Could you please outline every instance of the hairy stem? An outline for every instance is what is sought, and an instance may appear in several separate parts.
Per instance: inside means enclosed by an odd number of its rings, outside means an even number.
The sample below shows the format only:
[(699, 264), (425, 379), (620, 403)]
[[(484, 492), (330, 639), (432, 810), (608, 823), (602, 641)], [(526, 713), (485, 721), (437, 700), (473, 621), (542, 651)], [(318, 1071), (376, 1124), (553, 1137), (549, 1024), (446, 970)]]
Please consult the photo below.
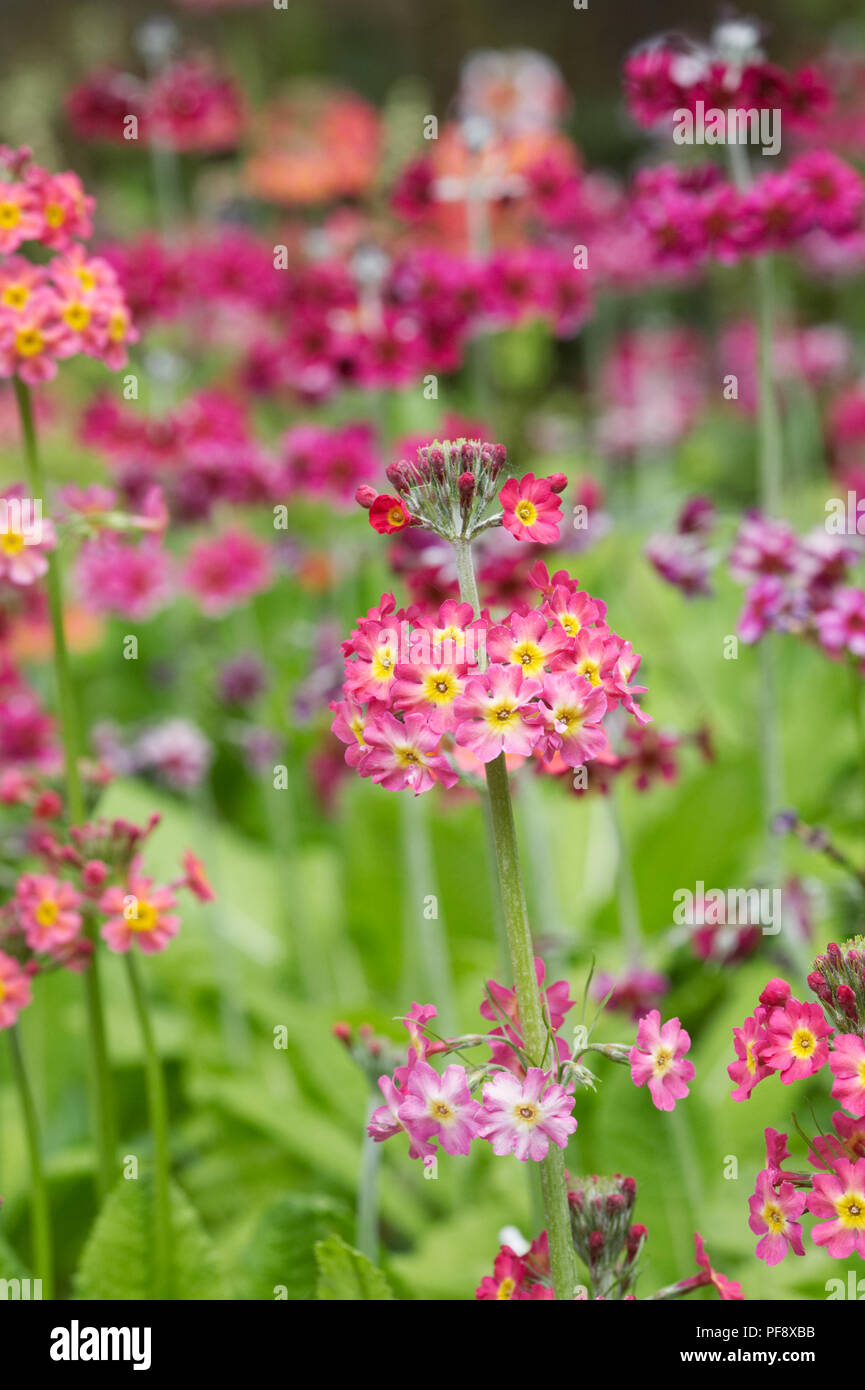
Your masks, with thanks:
[[(486, 765), (491, 828), (497, 866), (505, 928), (524, 1044), (531, 1064), (555, 1069), (558, 1060), (555, 1052), (549, 1055), (548, 1029), (544, 1017), (534, 964), (534, 950), (519, 862), (518, 849), (505, 755), (501, 754)], [(577, 1280), (577, 1268), (571, 1233), (564, 1152), (553, 1145), (539, 1167), (551, 1268), (556, 1300), (572, 1301)], [(480, 605), (468, 541), (458, 541), (455, 545), (461, 596), (479, 615)]]
[[(87, 1013), (93, 1114), (97, 1146), (97, 1171), (100, 1191), (105, 1195), (115, 1180), (116, 1126), (97, 951), (95, 949), (83, 978)], [(77, 713), (64, 627), (62, 574), (58, 551), (49, 553), (46, 583), (53, 638), (53, 658), (60, 727), (63, 745), (68, 816), (72, 824), (83, 824), (85, 817), (85, 806), (78, 762), (80, 744)], [(29, 387), (16, 376), (14, 384), (23, 437), (29, 487), (34, 502), (44, 500), (44, 478), (37, 442)]]

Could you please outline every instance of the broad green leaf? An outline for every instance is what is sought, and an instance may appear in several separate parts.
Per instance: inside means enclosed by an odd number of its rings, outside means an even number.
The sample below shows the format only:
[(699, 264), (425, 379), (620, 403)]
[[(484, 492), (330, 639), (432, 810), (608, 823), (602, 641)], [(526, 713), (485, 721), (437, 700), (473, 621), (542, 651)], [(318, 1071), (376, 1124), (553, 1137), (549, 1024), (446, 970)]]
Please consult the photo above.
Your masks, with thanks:
[(290, 1193), (265, 1211), (242, 1258), (242, 1297), (251, 1300), (272, 1300), (278, 1295), (291, 1301), (300, 1300), (307, 1301), (315, 1299), (318, 1274), (316, 1247), (330, 1236), (347, 1233), (351, 1225), (348, 1208), (324, 1196)]
[[(155, 1297), (154, 1231), (155, 1217), (152, 1181), (148, 1177), (120, 1183), (108, 1197), (98, 1216), (84, 1249), (75, 1280), (76, 1298), (98, 1300), (148, 1300)], [(182, 1191), (173, 1185), (171, 1191), (173, 1242), (172, 1283), (174, 1298), (181, 1301), (223, 1299), (226, 1293), (213, 1246), (196, 1212)]]
[(319, 1270), (317, 1296), (318, 1300), (347, 1301), (375, 1301), (392, 1300), (394, 1295), (383, 1273), (362, 1254), (348, 1245), (341, 1237), (334, 1235), (316, 1245), (315, 1254)]

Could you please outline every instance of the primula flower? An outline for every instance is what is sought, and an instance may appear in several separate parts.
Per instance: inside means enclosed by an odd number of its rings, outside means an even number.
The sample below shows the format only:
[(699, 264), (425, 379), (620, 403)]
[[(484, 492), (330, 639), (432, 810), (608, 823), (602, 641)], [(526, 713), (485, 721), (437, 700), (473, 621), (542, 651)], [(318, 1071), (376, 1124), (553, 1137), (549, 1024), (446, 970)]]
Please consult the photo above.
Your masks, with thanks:
[(364, 713), (363, 706), (350, 698), (339, 702), (332, 702), (330, 706), (335, 716), (330, 728), (339, 740), (347, 745), (345, 753), (345, 761), (348, 766), (356, 767), (365, 753), (369, 751), (364, 739), (364, 731), (367, 720), (373, 717), (379, 706), (373, 706), (368, 714)]
[(16, 587), (28, 587), (44, 576), (49, 568), (46, 553), (56, 548), (56, 534), (53, 523), (46, 519), (40, 520), (37, 537), (29, 536), (26, 531), (11, 529), (8, 518), (4, 529), (0, 530), (0, 581), (5, 580)]
[(639, 1087), (648, 1083), (653, 1102), (659, 1110), (672, 1111), (676, 1102), (689, 1094), (687, 1082), (693, 1079), (695, 1072), (694, 1066), (684, 1055), (690, 1047), (690, 1036), (681, 1026), (677, 1017), (661, 1026), (659, 1010), (653, 1010), (639, 1022), (636, 1043), (629, 1055), (632, 1082)]
[(756, 1255), (771, 1266), (781, 1262), (790, 1247), (796, 1255), (804, 1255), (800, 1223), (796, 1219), (805, 1211), (805, 1193), (797, 1193), (791, 1183), (784, 1181), (776, 1193), (769, 1170), (763, 1170), (757, 1177), (756, 1190), (749, 1200), (749, 1225), (752, 1231), (761, 1236), (756, 1247)]
[(791, 998), (784, 1007), (772, 1009), (768, 1019), (768, 1037), (762, 1060), (773, 1070), (780, 1072), (783, 1084), (812, 1075), (824, 1065), (829, 1057), (828, 1036), (833, 1030), (827, 1023), (819, 1005), (801, 1002)]
[(769, 1035), (765, 1027), (765, 1009), (759, 1009), (755, 1014), (744, 1021), (741, 1029), (734, 1028), (733, 1035), (737, 1059), (727, 1066), (729, 1078), (737, 1084), (731, 1095), (735, 1101), (743, 1101), (749, 1098), (752, 1091), (759, 1081), (772, 1073), (773, 1068), (764, 1062), (763, 1058)]
[(566, 1148), (568, 1137), (578, 1126), (572, 1114), (574, 1099), (557, 1083), (547, 1085), (552, 1074), (531, 1066), (522, 1082), (510, 1072), (501, 1073), (483, 1088), (483, 1103), (482, 1137), (489, 1139), (496, 1155), (503, 1156), (513, 1152), (522, 1162), (529, 1159), (540, 1161), (546, 1157), (551, 1142), (560, 1148)]
[(81, 901), (81, 896), (71, 883), (61, 881), (50, 875), (37, 875), (25, 874), (17, 881), (15, 902), (17, 913), (24, 930), (28, 946), (36, 952), (52, 952), (68, 944), (77, 936), (82, 924), (82, 916), (76, 909)]
[(865, 1158), (854, 1163), (838, 1158), (833, 1172), (816, 1175), (807, 1198), (807, 1209), (818, 1218), (826, 1218), (813, 1228), (812, 1237), (817, 1245), (825, 1246), (828, 1254), (834, 1258), (846, 1258), (855, 1251), (865, 1258)]
[(445, 1151), (453, 1155), (468, 1154), (472, 1140), (480, 1133), (481, 1106), (470, 1097), (465, 1068), (455, 1064), (449, 1065), (441, 1076), (426, 1061), (419, 1061), (411, 1069), (398, 1113), (399, 1121), (414, 1135), (427, 1140), (434, 1136), (438, 1137)]
[(30, 978), (14, 958), (0, 951), (0, 1029), (11, 1027), (16, 1023), (20, 1010), (32, 1002), (32, 992)]
[(425, 715), (430, 728), (439, 735), (455, 727), (455, 702), (465, 689), (466, 666), (415, 664), (411, 662), (399, 664), (396, 669), (396, 677), (391, 693), (395, 708)]
[(379, 1087), (385, 1099), (385, 1103), (374, 1110), (367, 1127), (367, 1133), (376, 1143), (380, 1143), (402, 1132), (406, 1133), (410, 1139), (409, 1152), (410, 1158), (424, 1158), (436, 1153), (436, 1146), (407, 1128), (399, 1116), (399, 1110), (404, 1098), (403, 1094), (397, 1087), (391, 1077), (384, 1075), (378, 1078)]
[(537, 717), (537, 706), (532, 703), (542, 690), (541, 682), (524, 676), (519, 666), (498, 666), (489, 667), (485, 673), (468, 681), (464, 694), (457, 699), (455, 707), (456, 741), (459, 745), (469, 748), (481, 762), (490, 762), (502, 752), (527, 756), (542, 736), (542, 727), (538, 724), (527, 723), (524, 716)]
[(701, 1236), (695, 1232), (695, 1248), (697, 1264), (703, 1272), (703, 1276), (698, 1276), (698, 1282), (703, 1284), (710, 1283), (716, 1288), (722, 1301), (740, 1301), (745, 1299), (740, 1283), (731, 1280), (713, 1269), (710, 1262)]
[(272, 576), (271, 552), (267, 546), (249, 534), (237, 528), (232, 528), (213, 538), (199, 542), (191, 548), (186, 561), (184, 576), (187, 587), (198, 599), (205, 614), (212, 617), (219, 616), (268, 587)]
[(553, 492), (548, 479), (535, 479), (534, 474), (528, 473), (518, 480), (511, 477), (500, 492), (499, 500), (503, 508), (502, 524), (516, 539), (548, 544), (557, 541), (562, 517), (561, 506), (558, 496)]
[(99, 900), (100, 910), (111, 915), (100, 931), (110, 950), (120, 953), (127, 953), (134, 942), (147, 955), (163, 950), (178, 931), (181, 919), (171, 911), (177, 904), (170, 887), (154, 888), (152, 878), (131, 874), (126, 888), (116, 885), (108, 889)]
[(417, 795), (429, 790), (438, 781), (448, 789), (459, 780), (447, 758), (439, 752), (440, 736), (429, 727), (426, 719), (421, 714), (408, 714), (403, 724), (388, 711), (382, 711), (366, 723), (364, 737), (368, 750), (358, 762), (358, 771), (389, 790), (409, 788)]
[(475, 1299), (481, 1301), (513, 1301), (517, 1299), (526, 1274), (526, 1268), (524, 1262), (508, 1245), (501, 1247), (495, 1259), (493, 1276), (485, 1276), (476, 1290)]
[(402, 530), (411, 524), (412, 518), (402, 501), (396, 496), (385, 494), (378, 494), (369, 508), (369, 521), (374, 530), (382, 534), (392, 534)]
[(834, 1078), (831, 1095), (856, 1117), (865, 1117), (865, 1040), (857, 1034), (843, 1034), (835, 1038), (829, 1061), (830, 1069)]
[(492, 660), (499, 663), (520, 666), (524, 675), (543, 680), (545, 668), (567, 643), (566, 635), (549, 628), (547, 620), (542, 613), (534, 611), (524, 614), (513, 612), (504, 623), (491, 627), (487, 635), (487, 650)]
[(595, 757), (608, 747), (608, 738), (600, 723), (607, 711), (607, 700), (603, 690), (593, 688), (589, 680), (576, 674), (564, 672), (545, 676), (542, 694), (542, 716), (546, 729), (546, 757), (557, 752), (568, 766), (576, 768)]

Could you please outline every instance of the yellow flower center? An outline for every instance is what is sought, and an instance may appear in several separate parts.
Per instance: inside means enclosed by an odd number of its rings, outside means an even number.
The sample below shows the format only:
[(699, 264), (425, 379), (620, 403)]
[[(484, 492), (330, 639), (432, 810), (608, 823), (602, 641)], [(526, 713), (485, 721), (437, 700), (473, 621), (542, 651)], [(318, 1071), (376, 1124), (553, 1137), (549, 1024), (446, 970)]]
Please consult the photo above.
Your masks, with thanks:
[(49, 226), (56, 228), (62, 225), (65, 219), (65, 213), (63, 208), (60, 204), (54, 203), (50, 203), (45, 207), (44, 212), (45, 219)]
[(767, 1201), (761, 1213), (764, 1220), (772, 1233), (779, 1233), (783, 1232), (786, 1226), (786, 1219), (782, 1210), (775, 1202)]
[(516, 1119), (526, 1125), (533, 1125), (537, 1123), (539, 1116), (539, 1111), (536, 1105), (526, 1102), (522, 1102), (514, 1107), (513, 1114)]
[(41, 927), (48, 927), (53, 926), (59, 915), (59, 905), (55, 900), (49, 899), (44, 899), (39, 905), (34, 915), (36, 920)]
[(24, 548), (25, 542), (24, 538), (22, 534), (10, 531), (0, 534), (0, 548), (5, 553), (9, 555), (16, 555)]
[(576, 668), (578, 673), (588, 678), (592, 686), (596, 687), (601, 684), (600, 665), (598, 661), (585, 657), (577, 664)]
[(753, 1074), (756, 1070), (756, 1061), (753, 1043), (749, 1042), (747, 1045), (746, 1054), (746, 1063), (748, 1071)]
[(800, 1059), (807, 1058), (813, 1055), (816, 1044), (816, 1037), (810, 1029), (802, 1027), (796, 1030), (791, 1039), (791, 1050), (796, 1057)]
[(392, 526), (399, 527), (403, 525), (405, 518), (404, 510), (401, 507), (395, 506), (388, 511), (388, 523)]
[(488, 724), (495, 728), (500, 728), (519, 718), (518, 711), (506, 703), (501, 703), (490, 707), (485, 714), (485, 718)]
[(8, 201), (0, 202), (0, 228), (7, 230), (11, 230), (18, 226), (20, 221), (21, 211), (19, 205), (13, 202)]
[(543, 673), (545, 657), (543, 652), (534, 642), (527, 640), (512, 649), (510, 656), (511, 662), (522, 666), (525, 674), (529, 676), (535, 676)]
[(516, 1288), (516, 1282), (509, 1277), (502, 1280), (498, 1288), (496, 1296), (497, 1300), (510, 1300)]
[(377, 648), (372, 661), (372, 671), (374, 679), (381, 681), (391, 681), (394, 676), (394, 655), (392, 649), (388, 646)]
[(654, 1070), (657, 1075), (662, 1075), (669, 1069), (672, 1064), (673, 1058), (672, 1053), (667, 1049), (662, 1047), (657, 1049), (654, 1055)]
[(26, 285), (16, 284), (12, 284), (7, 286), (2, 295), (2, 301), (4, 305), (17, 310), (23, 308), (29, 296), (30, 292)]
[(364, 741), (363, 737), (365, 725), (363, 719), (360, 715), (356, 715), (352, 720), (350, 724), (351, 730), (355, 737), (357, 742), (362, 745)]
[(94, 274), (86, 267), (80, 267), (76, 270), (76, 274), (83, 289), (88, 292), (95, 288), (96, 280)]
[(406, 767), (425, 766), (423, 759), (414, 748), (407, 746), (396, 750), (396, 757), (401, 766)]
[(89, 324), (91, 317), (91, 311), (81, 303), (72, 303), (63, 311), (63, 317), (68, 326), (75, 331), (83, 331)]
[(576, 617), (569, 613), (564, 613), (559, 616), (559, 621), (561, 626), (569, 637), (575, 637), (580, 629), (580, 625)]
[(2, 1002), (5, 996), (6, 992), (6, 988), (3, 980), (0, 978), (0, 1002)]
[(861, 1192), (849, 1191), (836, 1202), (836, 1211), (841, 1224), (847, 1229), (861, 1230), (865, 1228), (865, 1198)]
[(515, 508), (515, 515), (523, 525), (530, 526), (534, 523), (538, 515), (537, 508), (527, 497), (519, 501)]
[(122, 312), (118, 311), (111, 315), (109, 322), (109, 336), (113, 342), (122, 342), (126, 335), (127, 329), (127, 320), (125, 316)]
[(15, 349), (19, 356), (27, 357), (34, 356), (41, 352), (44, 347), (44, 337), (37, 329), (21, 329), (15, 336)]
[(430, 1116), (438, 1121), (445, 1122), (453, 1118), (453, 1112), (451, 1108), (445, 1101), (439, 1099), (431, 1101), (428, 1108)]
[(147, 900), (138, 900), (135, 915), (129, 918), (128, 923), (131, 930), (142, 932), (151, 931), (157, 926), (159, 913)]
[(427, 675), (424, 680), (424, 695), (427, 700), (435, 704), (449, 704), (454, 700), (459, 692), (459, 682), (451, 671), (439, 670)]

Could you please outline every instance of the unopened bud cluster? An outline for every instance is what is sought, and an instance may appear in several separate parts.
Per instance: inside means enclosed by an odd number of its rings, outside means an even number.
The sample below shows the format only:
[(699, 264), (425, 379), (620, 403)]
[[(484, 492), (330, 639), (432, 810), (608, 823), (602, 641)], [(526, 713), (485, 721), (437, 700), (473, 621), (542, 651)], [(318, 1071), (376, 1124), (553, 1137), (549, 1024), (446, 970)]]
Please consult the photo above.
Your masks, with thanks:
[(636, 1181), (632, 1178), (616, 1174), (608, 1177), (593, 1176), (578, 1180), (568, 1194), (574, 1247), (589, 1269), (596, 1296), (609, 1297), (614, 1290), (617, 1297), (623, 1297), (632, 1280), (638, 1255), (646, 1236), (646, 1228), (630, 1223), (636, 1196)]
[(416, 462), (402, 460), (390, 465), (386, 471), (389, 480), (415, 520), (448, 540), (468, 539), (489, 527), (501, 524), (501, 513), (485, 516), (489, 505), (500, 489), (498, 480), (508, 458), (504, 445), (461, 438), (454, 441), (435, 442), (418, 450)]
[(825, 953), (816, 957), (814, 970), (808, 977), (809, 986), (819, 998), (829, 1019), (841, 1033), (861, 1033), (865, 1027), (865, 937), (857, 936), (841, 945), (830, 943)]

